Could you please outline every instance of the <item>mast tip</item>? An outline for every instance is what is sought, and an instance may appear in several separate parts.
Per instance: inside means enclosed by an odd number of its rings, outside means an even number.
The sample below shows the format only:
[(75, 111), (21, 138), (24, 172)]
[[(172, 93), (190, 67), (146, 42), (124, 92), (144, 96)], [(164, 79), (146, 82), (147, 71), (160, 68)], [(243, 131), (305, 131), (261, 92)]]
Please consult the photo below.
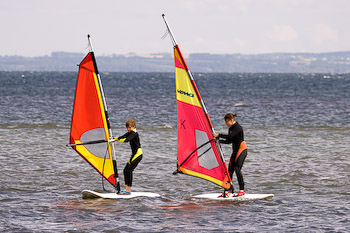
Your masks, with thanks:
[(166, 16), (164, 15), (166, 14), (162, 14), (162, 17)]
[(89, 37), (87, 38), (90, 38), (90, 34), (86, 35)]

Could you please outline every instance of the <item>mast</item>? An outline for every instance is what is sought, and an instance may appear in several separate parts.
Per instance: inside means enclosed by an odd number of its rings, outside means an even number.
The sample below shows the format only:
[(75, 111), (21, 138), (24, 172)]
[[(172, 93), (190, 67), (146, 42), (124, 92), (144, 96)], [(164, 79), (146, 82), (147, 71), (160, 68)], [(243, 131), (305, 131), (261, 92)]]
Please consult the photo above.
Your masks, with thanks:
[[(186, 63), (187, 62), (184, 62), (187, 73), (190, 78), (192, 84), (195, 90), (197, 95), (200, 99), (200, 102), (207, 119), (208, 122), (210, 126), (212, 133), (215, 133), (215, 130), (211, 122), (210, 118), (203, 100), (196, 85), (192, 74)], [(162, 14), (162, 16), (166, 25), (168, 32), (170, 35), (173, 45), (180, 51), (180, 50), (174, 36), (166, 19), (165, 14)], [(182, 60), (185, 61), (183, 57), (181, 51), (180, 54)]]
[[(112, 138), (113, 137), (112, 130), (110, 126), (108, 111), (106, 100), (104, 93), (104, 90), (102, 84), (101, 78), (98, 70), (93, 47), (90, 36), (89, 34), (87, 35), (88, 39), (90, 54), (91, 54), (94, 66), (98, 81), (101, 94), (106, 120), (110, 138)], [(114, 143), (110, 143), (110, 141), (111, 140), (107, 139), (110, 146), (111, 146), (113, 163), (116, 181), (116, 187), (115, 187), (118, 193), (119, 193), (120, 189), (120, 186), (118, 172), (116, 160), (115, 147)]]
[(166, 19), (165, 14), (162, 14), (163, 19), (165, 23), (169, 34), (170, 34), (173, 45), (176, 46), (177, 44), (177, 43), (173, 34)]
[[(105, 97), (104, 92), (104, 91), (101, 80), (100, 75), (98, 70), (96, 61), (92, 44), (91, 40), (90, 35), (88, 35), (88, 39), (90, 51), (90, 53), (92, 57), (96, 73), (97, 76), (100, 89), (105, 113), (107, 121), (107, 124), (109, 131), (110, 136), (112, 137), (112, 133), (109, 121), (108, 111)], [(115, 158), (115, 154), (113, 156), (114, 160)]]

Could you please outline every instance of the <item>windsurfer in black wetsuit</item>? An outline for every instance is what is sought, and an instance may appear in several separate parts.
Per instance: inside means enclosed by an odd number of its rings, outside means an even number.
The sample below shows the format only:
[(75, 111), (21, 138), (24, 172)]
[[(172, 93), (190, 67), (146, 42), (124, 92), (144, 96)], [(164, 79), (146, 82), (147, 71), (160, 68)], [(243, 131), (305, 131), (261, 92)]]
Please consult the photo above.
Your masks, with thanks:
[[(229, 128), (228, 130), (228, 134), (213, 134), (214, 137), (218, 137), (224, 139), (219, 142), (227, 145), (232, 143), (232, 149), (233, 151), (230, 158), (229, 167), (229, 172), (231, 179), (234, 171), (236, 174), (239, 185), (239, 192), (234, 196), (240, 196), (244, 195), (244, 183), (243, 176), (241, 172), (241, 169), (247, 155), (247, 148), (246, 144), (244, 140), (244, 135), (242, 127), (235, 121), (237, 114), (235, 113), (227, 113), (224, 118), (226, 124)], [(226, 197), (229, 191), (225, 190), (222, 196)], [(232, 191), (234, 194), (234, 190), (232, 186)]]
[(132, 119), (128, 119), (126, 122), (126, 127), (128, 131), (128, 132), (124, 134), (125, 135), (119, 137), (115, 137), (115, 139), (119, 142), (129, 142), (132, 152), (132, 154), (125, 167), (123, 173), (124, 173), (125, 183), (125, 190), (121, 191), (120, 194), (126, 195), (130, 195), (131, 193), (131, 189), (133, 177), (133, 174), (132, 174), (134, 170), (142, 159), (142, 151), (138, 132), (136, 130), (135, 121)]

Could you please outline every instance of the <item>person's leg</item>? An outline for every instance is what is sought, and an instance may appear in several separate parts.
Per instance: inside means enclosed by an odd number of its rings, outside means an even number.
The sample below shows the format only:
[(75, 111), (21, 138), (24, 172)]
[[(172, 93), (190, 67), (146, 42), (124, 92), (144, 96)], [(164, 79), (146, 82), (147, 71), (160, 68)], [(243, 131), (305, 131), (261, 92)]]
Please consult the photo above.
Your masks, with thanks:
[(140, 155), (134, 160), (130, 162), (130, 165), (128, 162), (124, 170), (125, 180), (125, 190), (129, 192), (131, 191), (131, 189), (133, 178), (133, 172), (134, 170), (142, 159), (142, 155)]
[(243, 150), (239, 156), (238, 157), (237, 161), (236, 161), (234, 166), (234, 170), (236, 174), (239, 185), (239, 187), (240, 191), (244, 191), (244, 181), (243, 176), (241, 170), (243, 166), (243, 164), (246, 158), (247, 154), (247, 150)]
[(129, 192), (130, 192), (132, 180), (132, 172), (130, 166), (130, 165), (131, 164), (127, 163), (123, 171), (125, 183), (125, 190)]
[[(230, 158), (229, 165), (228, 169), (230, 177), (231, 177), (231, 181), (232, 180), (233, 172), (234, 172), (235, 158), (234, 160), (235, 156), (232, 154)], [(234, 193), (234, 188), (232, 182), (231, 183), (231, 189), (229, 190), (225, 190), (226, 196), (229, 192), (230, 191), (232, 193)]]

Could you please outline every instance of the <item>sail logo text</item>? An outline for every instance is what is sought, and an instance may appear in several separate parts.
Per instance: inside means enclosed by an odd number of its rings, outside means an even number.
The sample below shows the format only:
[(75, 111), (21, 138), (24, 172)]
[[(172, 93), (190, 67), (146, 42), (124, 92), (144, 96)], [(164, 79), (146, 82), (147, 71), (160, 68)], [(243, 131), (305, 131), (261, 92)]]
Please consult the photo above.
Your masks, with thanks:
[(178, 89), (177, 92), (180, 94), (182, 94), (186, 96), (193, 97), (194, 97), (194, 94), (193, 93), (189, 93)]

